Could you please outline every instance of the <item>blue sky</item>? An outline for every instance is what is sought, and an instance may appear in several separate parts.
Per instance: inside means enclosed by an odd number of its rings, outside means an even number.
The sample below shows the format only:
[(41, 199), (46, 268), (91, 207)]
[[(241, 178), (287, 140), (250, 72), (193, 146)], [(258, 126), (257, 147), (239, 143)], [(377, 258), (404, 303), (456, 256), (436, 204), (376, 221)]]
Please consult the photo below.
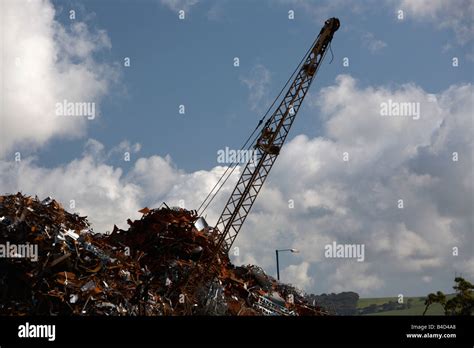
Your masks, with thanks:
[[(319, 31), (326, 11), (321, 11), (319, 18), (290, 2), (278, 1), (203, 1), (190, 8), (184, 21), (178, 19), (177, 12), (158, 1), (61, 1), (53, 1), (57, 9), (56, 18), (67, 27), (70, 23), (69, 9), (76, 8), (78, 21), (90, 16), (86, 24), (106, 31), (112, 43), (112, 49), (99, 53), (99, 60), (123, 64), (123, 57), (131, 57), (131, 68), (120, 68), (120, 82), (101, 104), (101, 117), (88, 127), (88, 135), (110, 148), (125, 138), (142, 144), (142, 155), (170, 155), (179, 166), (186, 170), (209, 169), (216, 165), (216, 151), (224, 146), (239, 147), (285, 82)], [(432, 25), (408, 20), (397, 20), (396, 6), (381, 2), (376, 6), (369, 6), (361, 13), (354, 13), (352, 6), (341, 6), (330, 14), (340, 18), (342, 25), (333, 43), (334, 61), (330, 64), (330, 52), (310, 93), (315, 93), (322, 87), (332, 84), (338, 74), (347, 73), (358, 79), (363, 86), (372, 85), (415, 83), (431, 93), (436, 93), (454, 83), (473, 81), (472, 64), (462, 64), (473, 44), (446, 51), (442, 47), (454, 40), (450, 31), (434, 30)], [(39, 157), (50, 166), (64, 163), (81, 153), (84, 140), (66, 141), (59, 139), (49, 145)], [(241, 79), (251, 76), (256, 65), (263, 65), (270, 75), (264, 97), (259, 102), (259, 108), (254, 111), (248, 101), (250, 92)], [(289, 139), (301, 133), (311, 136), (318, 134), (318, 115), (303, 107)], [(387, 45), (373, 53), (367, 48), (365, 36), (374, 35), (370, 41), (380, 40)], [(451, 67), (452, 56), (459, 56), (462, 63), (456, 70)], [(177, 114), (180, 103), (186, 106), (186, 115)], [(240, 68), (233, 67), (233, 57), (240, 57)], [(349, 57), (350, 67), (342, 67), (343, 57)], [(289, 9), (295, 10), (295, 20), (288, 20)], [(214, 18), (210, 14), (213, 8), (218, 9)], [(322, 2), (308, 2), (318, 6)]]
[[(342, 22), (332, 41), (333, 61), (329, 52), (301, 108), (286, 143), (235, 244), (241, 252), (231, 255), (235, 264), (256, 264), (275, 275), (274, 249), (297, 248), (301, 253), (281, 255), (281, 278), (311, 293), (354, 291), (365, 297), (409, 295), (422, 296), (434, 290), (451, 291), (455, 273), (474, 280), (474, 186), (473, 181), (474, 37), (472, 0), (305, 1), (301, 0), (248, 1), (226, 0), (88, 0), (5, 0), (0, 3), (3, 54), (0, 132), (0, 193), (20, 192), (41, 197), (53, 196), (69, 210), (88, 216), (96, 232), (110, 231), (114, 224), (126, 229), (126, 218), (138, 218), (141, 207), (158, 207), (163, 201), (195, 210), (230, 163), (217, 163), (217, 150), (240, 147), (315, 38), (326, 19), (335, 16)], [(99, 113), (94, 119), (57, 115), (54, 106), (66, 99), (72, 102), (94, 102)], [(323, 248), (333, 243), (365, 245), (365, 260), (326, 258)], [(420, 104), (420, 117), (383, 117), (379, 108), (389, 101)], [(227, 185), (206, 212), (208, 222), (215, 224), (233, 186)], [(177, 18), (180, 9), (186, 12), (185, 21)], [(125, 56), (131, 58), (131, 67), (123, 66)], [(185, 105), (185, 115), (178, 114), (179, 104)], [(288, 20), (289, 11), (294, 10), (295, 20)], [(240, 67), (233, 66), (235, 56), (240, 59)], [(397, 19), (398, 11), (403, 10), (404, 20)], [(343, 58), (349, 58), (349, 67), (343, 67)], [(459, 64), (454, 68), (452, 58), (457, 56)], [(236, 182), (239, 168), (229, 182)], [(75, 11), (75, 19), (70, 20), (70, 10)], [(351, 160), (342, 160), (346, 152)]]

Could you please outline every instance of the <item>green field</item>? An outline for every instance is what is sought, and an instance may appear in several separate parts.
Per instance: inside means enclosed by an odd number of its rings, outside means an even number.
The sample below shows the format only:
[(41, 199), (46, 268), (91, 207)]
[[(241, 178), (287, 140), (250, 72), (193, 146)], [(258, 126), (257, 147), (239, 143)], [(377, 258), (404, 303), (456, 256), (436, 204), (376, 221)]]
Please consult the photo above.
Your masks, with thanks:
[[(403, 301), (407, 301), (412, 298), (411, 308), (400, 310), (393, 310), (375, 313), (367, 314), (365, 315), (422, 315), (425, 308), (424, 301), (425, 297), (405, 297)], [(367, 307), (372, 304), (381, 305), (390, 301), (396, 301), (399, 299), (396, 297), (387, 297), (383, 298), (362, 298), (358, 300), (357, 308), (363, 308)], [(433, 304), (427, 311), (426, 315), (444, 315), (443, 307), (439, 304)], [(446, 296), (449, 300), (451, 298), (455, 295), (451, 294)]]

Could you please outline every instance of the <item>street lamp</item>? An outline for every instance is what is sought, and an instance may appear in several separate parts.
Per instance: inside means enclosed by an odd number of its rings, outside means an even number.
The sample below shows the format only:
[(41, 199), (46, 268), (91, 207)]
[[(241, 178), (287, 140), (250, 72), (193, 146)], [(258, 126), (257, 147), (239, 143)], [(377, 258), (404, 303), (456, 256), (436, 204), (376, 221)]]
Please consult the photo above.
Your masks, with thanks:
[(295, 249), (291, 248), (293, 249), (279, 249), (275, 250), (276, 254), (276, 258), (277, 274), (277, 278), (278, 282), (280, 280), (279, 263), (279, 252), (286, 252), (288, 251), (294, 253), (299, 253), (299, 250)]

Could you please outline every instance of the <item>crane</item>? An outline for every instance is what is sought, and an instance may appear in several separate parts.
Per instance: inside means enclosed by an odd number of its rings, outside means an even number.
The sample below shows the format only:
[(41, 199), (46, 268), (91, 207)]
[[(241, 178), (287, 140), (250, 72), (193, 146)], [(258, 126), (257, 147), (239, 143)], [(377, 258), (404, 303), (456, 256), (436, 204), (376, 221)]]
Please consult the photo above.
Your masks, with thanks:
[(301, 105), (324, 57), (327, 49), (331, 42), (334, 34), (341, 24), (337, 18), (329, 18), (325, 23), (309, 52), (304, 59), (304, 63), (299, 65), (299, 71), (279, 105), (264, 125), (259, 136), (254, 141), (253, 148), (256, 153), (247, 163), (220, 216), (213, 232), (216, 248), (214, 253), (223, 252), (228, 253), (232, 246), (255, 201), (255, 200), (280, 152)]

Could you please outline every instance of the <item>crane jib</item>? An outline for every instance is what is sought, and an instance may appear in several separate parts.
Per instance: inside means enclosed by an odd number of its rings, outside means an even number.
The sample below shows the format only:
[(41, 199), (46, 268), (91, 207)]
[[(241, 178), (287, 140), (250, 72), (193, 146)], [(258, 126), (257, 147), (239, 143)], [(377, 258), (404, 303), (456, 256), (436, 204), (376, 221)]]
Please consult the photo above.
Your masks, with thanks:
[(325, 23), (319, 34), (317, 39), (281, 102), (264, 126), (260, 135), (253, 144), (256, 154), (246, 165), (227, 203), (222, 212), (214, 229), (215, 249), (216, 254), (220, 251), (228, 253), (248, 214), (285, 141), (296, 115), (325, 55), (327, 48), (340, 25), (338, 18), (330, 18)]

